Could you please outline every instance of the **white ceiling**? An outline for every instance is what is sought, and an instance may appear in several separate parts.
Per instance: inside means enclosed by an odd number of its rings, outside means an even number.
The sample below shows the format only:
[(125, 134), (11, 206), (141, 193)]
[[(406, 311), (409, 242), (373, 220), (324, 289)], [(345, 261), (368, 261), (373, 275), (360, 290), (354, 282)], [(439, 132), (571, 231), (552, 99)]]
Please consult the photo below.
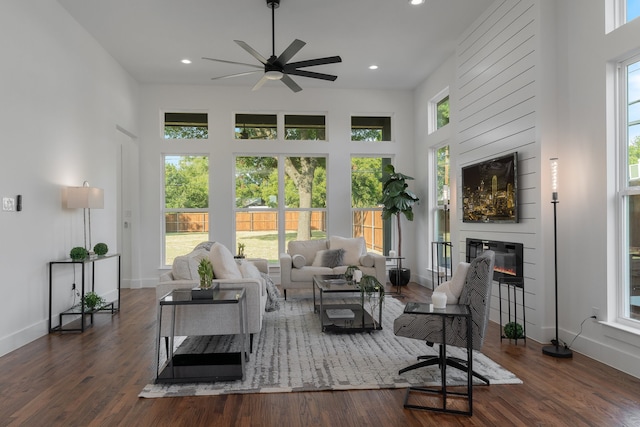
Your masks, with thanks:
[[(306, 68), (310, 71), (339, 75), (335, 82), (292, 76), (301, 87), (404, 89), (413, 89), (454, 51), (458, 38), (494, 0), (428, 0), (423, 6), (411, 6), (407, 0), (281, 0), (281, 5), (275, 12), (275, 48), (277, 57), (296, 37), (308, 43), (294, 57), (291, 62), (340, 55), (343, 63)], [(217, 63), (200, 59), (204, 56), (259, 65), (257, 61), (232, 40), (243, 40), (267, 58), (271, 55), (271, 11), (264, 0), (57, 0), (138, 82), (148, 83), (254, 86), (262, 74), (212, 81), (211, 77), (249, 71), (249, 67)], [(186, 66), (179, 61), (187, 57), (194, 62)], [(367, 69), (373, 63), (380, 68), (374, 71)], [(268, 82), (267, 85), (283, 85), (279, 82)]]

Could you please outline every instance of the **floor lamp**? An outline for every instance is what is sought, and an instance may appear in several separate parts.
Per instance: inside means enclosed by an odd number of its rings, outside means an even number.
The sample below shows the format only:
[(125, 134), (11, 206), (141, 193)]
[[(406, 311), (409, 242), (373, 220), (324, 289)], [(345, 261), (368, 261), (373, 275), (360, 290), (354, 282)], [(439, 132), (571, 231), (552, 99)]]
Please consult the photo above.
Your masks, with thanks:
[(558, 264), (557, 259), (557, 214), (558, 194), (557, 190), (558, 182), (558, 158), (550, 158), (551, 173), (552, 195), (554, 226), (554, 262), (555, 284), (555, 341), (552, 341), (552, 345), (542, 347), (543, 354), (554, 357), (561, 358), (572, 358), (572, 351), (565, 346), (561, 346), (559, 341), (558, 326), (558, 275), (557, 268)]
[[(92, 251), (91, 235), (91, 209), (100, 209), (104, 208), (104, 190), (100, 188), (90, 187), (88, 182), (85, 180), (82, 187), (67, 187), (67, 208), (83, 208), (84, 238), (84, 246), (86, 250), (90, 252)], [(87, 243), (87, 232), (88, 234), (88, 246)], [(88, 218), (88, 227), (87, 224), (87, 216)]]

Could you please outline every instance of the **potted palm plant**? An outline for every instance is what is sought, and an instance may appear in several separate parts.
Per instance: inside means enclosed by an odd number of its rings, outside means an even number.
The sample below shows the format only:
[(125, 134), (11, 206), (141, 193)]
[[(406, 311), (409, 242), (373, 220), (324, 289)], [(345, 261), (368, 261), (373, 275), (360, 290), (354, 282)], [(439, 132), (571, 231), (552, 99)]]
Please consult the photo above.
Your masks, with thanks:
[[(413, 206), (419, 199), (413, 192), (409, 190), (406, 181), (415, 179), (414, 178), (395, 171), (394, 165), (389, 164), (385, 166), (382, 180), (383, 186), (382, 193), (383, 195), (381, 203), (383, 204), (382, 217), (384, 221), (394, 216), (396, 217), (398, 234), (397, 245), (397, 257), (402, 258), (402, 242), (401, 215), (403, 214), (407, 220), (413, 221)], [(395, 268), (390, 270), (389, 277), (392, 284), (396, 286), (401, 286), (405, 285), (409, 282), (411, 273), (409, 268)]]

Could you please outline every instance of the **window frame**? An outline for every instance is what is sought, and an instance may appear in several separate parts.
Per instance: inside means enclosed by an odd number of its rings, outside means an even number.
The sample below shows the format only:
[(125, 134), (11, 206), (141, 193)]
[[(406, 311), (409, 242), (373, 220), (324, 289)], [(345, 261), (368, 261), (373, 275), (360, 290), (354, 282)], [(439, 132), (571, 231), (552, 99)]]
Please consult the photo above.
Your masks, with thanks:
[(617, 163), (617, 189), (616, 200), (618, 229), (617, 241), (618, 252), (620, 255), (618, 261), (618, 272), (615, 293), (615, 315), (612, 320), (619, 324), (640, 331), (640, 321), (632, 319), (630, 315), (631, 272), (630, 253), (630, 231), (628, 214), (629, 210), (629, 200), (631, 196), (640, 196), (640, 186), (629, 186), (629, 156), (628, 152), (629, 142), (628, 92), (628, 76), (627, 67), (632, 64), (640, 63), (640, 53), (636, 52), (635, 54), (619, 62), (617, 68), (617, 116), (618, 130), (616, 138), (618, 156)]
[[(324, 225), (325, 229), (324, 233), (328, 236), (328, 224), (325, 222), (328, 217), (328, 194), (329, 190), (327, 184), (325, 199), (325, 207), (320, 207), (302, 208), (298, 206), (287, 206), (285, 194), (286, 179), (284, 170), (285, 166), (285, 159), (289, 157), (316, 157), (325, 159), (325, 169), (328, 170), (329, 156), (325, 154), (305, 154), (285, 153), (282, 152), (278, 153), (235, 153), (233, 157), (234, 167), (234, 176), (237, 176), (237, 159), (243, 157), (273, 157), (277, 159), (278, 191), (277, 202), (277, 206), (273, 208), (267, 207), (258, 209), (244, 208), (239, 208), (233, 205), (233, 234), (234, 246), (238, 245), (236, 217), (238, 212), (275, 212), (277, 217), (277, 223), (278, 245), (274, 262), (277, 263), (277, 255), (286, 251), (287, 243), (286, 236), (287, 232), (286, 225), (286, 216), (287, 212), (299, 212), (303, 211), (308, 212), (324, 212), (324, 216), (325, 220)], [(234, 201), (236, 197), (236, 180), (234, 177), (233, 184), (232, 182)]]
[(449, 117), (449, 122), (441, 127), (438, 127), (438, 122), (437, 118), (438, 114), (438, 104), (442, 102), (445, 98), (449, 98), (450, 103), (450, 90), (448, 86), (441, 91), (429, 100), (427, 108), (428, 120), (427, 119), (428, 134), (432, 134), (434, 132), (438, 130), (446, 127), (450, 121)]
[[(167, 239), (166, 214), (174, 212), (179, 213), (204, 213), (207, 217), (207, 233), (211, 233), (211, 207), (210, 176), (211, 172), (210, 167), (210, 162), (211, 156), (207, 153), (183, 153), (167, 152), (161, 154), (161, 192), (160, 196), (161, 204), (161, 260), (160, 265), (164, 268), (171, 268), (173, 261), (167, 264)], [(207, 176), (208, 190), (207, 208), (167, 208), (166, 203), (166, 161), (167, 157), (203, 157), (207, 159), (208, 172)]]
[[(167, 142), (188, 141), (204, 141), (209, 140), (209, 132), (210, 128), (209, 123), (209, 110), (179, 110), (173, 109), (171, 110), (167, 110), (161, 111), (160, 130), (160, 136), (163, 140)], [(167, 114), (182, 114), (189, 115), (202, 114), (206, 115), (207, 120), (206, 125), (207, 134), (206, 138), (167, 138), (165, 130), (167, 126), (166, 118)]]
[[(382, 254), (386, 254), (392, 248), (391, 235), (391, 227), (392, 223), (390, 219), (382, 221), (382, 242), (370, 241), (366, 242), (368, 252), (374, 252)], [(355, 235), (356, 225), (354, 222), (356, 212), (371, 212), (382, 217), (383, 205), (378, 202), (376, 206), (364, 207), (354, 207), (353, 200), (353, 169), (351, 169), (350, 176), (350, 202), (352, 237), (360, 237)], [(353, 152), (350, 156), (350, 167), (353, 167), (353, 163), (354, 159), (371, 158), (377, 158), (381, 159), (381, 177), (386, 164), (393, 164), (394, 157), (389, 155), (359, 154)], [(382, 198), (382, 181), (379, 196), (380, 201)], [(374, 248), (381, 246), (380, 252)], [(373, 235), (375, 238), (375, 228)]]
[[(451, 227), (451, 166), (450, 162), (451, 154), (450, 155), (451, 146), (448, 140), (447, 140), (431, 148), (432, 163), (431, 184), (431, 191), (432, 197), (430, 200), (430, 217), (431, 242), (446, 242), (446, 229), (449, 228), (449, 243), (451, 237), (450, 233)], [(438, 151), (447, 148), (448, 152), (447, 161), (445, 165), (446, 171), (445, 181), (442, 185), (442, 190), (440, 187), (438, 173)], [(439, 216), (444, 213), (445, 230), (444, 234), (441, 239), (438, 226), (439, 222)], [(445, 253), (444, 255), (445, 261), (445, 265), (451, 266), (451, 252)], [(431, 268), (435, 270), (436, 266), (431, 265)], [(448, 186), (447, 190), (445, 196), (445, 186)], [(440, 196), (441, 192), (443, 195), (442, 199)], [(433, 260), (433, 256), (429, 259)]]

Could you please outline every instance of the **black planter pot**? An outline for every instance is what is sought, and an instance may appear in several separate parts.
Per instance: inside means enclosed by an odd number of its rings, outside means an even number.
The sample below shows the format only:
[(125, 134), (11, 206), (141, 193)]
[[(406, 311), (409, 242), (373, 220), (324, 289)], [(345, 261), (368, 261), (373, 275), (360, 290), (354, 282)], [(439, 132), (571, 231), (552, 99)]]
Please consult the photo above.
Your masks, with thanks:
[(393, 286), (405, 286), (409, 283), (411, 274), (411, 270), (407, 268), (397, 269), (399, 268), (393, 268), (389, 270), (389, 279)]

